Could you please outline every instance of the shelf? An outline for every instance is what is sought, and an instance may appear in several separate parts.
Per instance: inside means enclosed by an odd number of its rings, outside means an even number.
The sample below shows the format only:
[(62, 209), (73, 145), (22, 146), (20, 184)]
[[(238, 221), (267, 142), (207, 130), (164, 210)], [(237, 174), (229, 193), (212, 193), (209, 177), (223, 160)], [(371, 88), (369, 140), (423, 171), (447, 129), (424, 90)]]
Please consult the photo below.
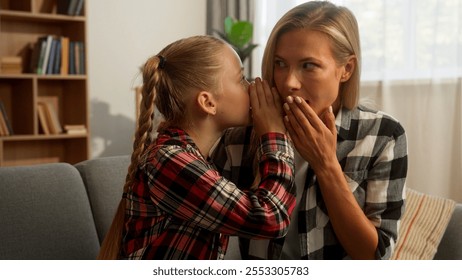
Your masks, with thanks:
[[(35, 74), (37, 68), (30, 63), (38, 56), (32, 56), (32, 52), (41, 38), (51, 35), (53, 38), (68, 37), (70, 42), (79, 42), (86, 50), (86, 21), (85, 2), (83, 6), (83, 16), (74, 16), (62, 14), (57, 14), (57, 0), (0, 0), (0, 57), (21, 57), (22, 63), (20, 67), (23, 73), (18, 74), (0, 73), (0, 101), (3, 105), (6, 118), (11, 126), (13, 133), (7, 136), (0, 136), (0, 167), (48, 163), (53, 162), (67, 162), (73, 164), (88, 159), (90, 154), (89, 139), (88, 76), (84, 74)], [(70, 124), (83, 125), (87, 128), (87, 133), (77, 134), (44, 134), (43, 128), (58, 127), (52, 123), (63, 127)], [(84, 73), (88, 73), (86, 55), (82, 59), (75, 62), (84, 65)], [(38, 102), (45, 102), (47, 110), (43, 111)], [(2, 129), (2, 135), (9, 133)], [(39, 106), (41, 117), (39, 119)], [(67, 71), (57, 71), (62, 73)], [(49, 133), (54, 132), (50, 129)]]
[(68, 75), (48, 74), (40, 74), (42, 75), (36, 74), (27, 73), (17, 74), (4, 74), (0, 73), (0, 79), (31, 79), (52, 80), (86, 80), (88, 76), (84, 75)]
[(85, 22), (85, 16), (74, 16), (57, 14), (45, 13), (36, 13), (20, 11), (0, 10), (0, 17), (4, 20), (19, 20), (23, 21), (42, 22), (55, 23), (71, 21), (80, 22)]
[(41, 134), (39, 135), (18, 135), (4, 136), (0, 136), (0, 139), (5, 142), (22, 141), (36, 141), (45, 140), (68, 139), (81, 138), (85, 138), (89, 135), (87, 134), (70, 134), (62, 133), (64, 134), (46, 135)]

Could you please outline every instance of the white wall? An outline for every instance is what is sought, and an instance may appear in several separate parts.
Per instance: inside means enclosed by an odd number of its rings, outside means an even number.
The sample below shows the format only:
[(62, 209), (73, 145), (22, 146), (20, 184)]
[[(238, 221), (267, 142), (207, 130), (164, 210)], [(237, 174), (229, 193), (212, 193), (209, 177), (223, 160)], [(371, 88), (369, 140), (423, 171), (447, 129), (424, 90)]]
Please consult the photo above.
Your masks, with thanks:
[(138, 73), (139, 68), (147, 58), (155, 54), (172, 41), (188, 36), (206, 34), (206, 0), (130, 0), (87, 0), (87, 52), (89, 87), (91, 145), (91, 158), (127, 154), (132, 152), (132, 142), (135, 124), (135, 107), (133, 87), (140, 84)]

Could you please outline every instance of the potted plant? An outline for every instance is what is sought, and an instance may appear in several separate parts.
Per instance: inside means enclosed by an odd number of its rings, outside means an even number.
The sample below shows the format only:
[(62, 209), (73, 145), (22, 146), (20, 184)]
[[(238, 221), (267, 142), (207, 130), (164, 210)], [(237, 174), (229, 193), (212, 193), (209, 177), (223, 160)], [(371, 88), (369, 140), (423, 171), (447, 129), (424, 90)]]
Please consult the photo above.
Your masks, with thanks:
[(254, 48), (258, 46), (257, 44), (253, 44), (250, 42), (252, 38), (253, 34), (253, 24), (248, 21), (244, 21), (236, 20), (229, 16), (224, 19), (224, 32), (222, 32), (215, 30), (220, 37), (231, 45), (236, 51), (240, 58), (243, 63), (250, 55)]

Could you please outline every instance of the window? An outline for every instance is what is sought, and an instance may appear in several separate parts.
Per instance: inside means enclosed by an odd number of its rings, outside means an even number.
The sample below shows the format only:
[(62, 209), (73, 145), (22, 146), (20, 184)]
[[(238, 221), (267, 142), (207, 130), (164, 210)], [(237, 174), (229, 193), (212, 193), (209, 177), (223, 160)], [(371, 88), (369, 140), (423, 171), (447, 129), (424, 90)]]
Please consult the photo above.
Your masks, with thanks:
[[(356, 16), (360, 30), (362, 54), (362, 80), (393, 80), (462, 77), (462, 1), (458, 0), (331, 0), (336, 4), (348, 7)], [(268, 0), (256, 0), (255, 15), (255, 32), (254, 37), (259, 46), (254, 53), (253, 61), (254, 65), (261, 65), (261, 59), (267, 39), (277, 20), (287, 11), (293, 7), (307, 1), (297, 0), (286, 1)], [(259, 67), (254, 67), (254, 75), (259, 77), (260, 71)]]

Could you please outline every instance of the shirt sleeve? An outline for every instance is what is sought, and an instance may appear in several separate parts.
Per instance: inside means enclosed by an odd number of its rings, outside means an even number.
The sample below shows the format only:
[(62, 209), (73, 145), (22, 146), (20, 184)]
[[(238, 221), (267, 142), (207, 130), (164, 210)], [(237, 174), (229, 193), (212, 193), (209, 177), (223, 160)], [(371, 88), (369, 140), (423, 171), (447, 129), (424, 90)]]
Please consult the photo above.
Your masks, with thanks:
[(404, 197), (405, 181), (407, 174), (408, 163), (407, 150), (407, 142), (405, 132), (402, 126), (397, 122), (392, 134), (377, 157), (372, 167), (368, 172), (367, 190), (365, 212), (369, 219), (373, 222), (376, 227), (378, 235), (378, 247), (376, 251), (376, 259), (389, 259), (394, 249), (398, 236), (398, 226), (404, 210)]
[(283, 236), (287, 232), (291, 213), (295, 205), (295, 198), (293, 194), (294, 179), (293, 150), (285, 134), (269, 133), (261, 137), (261, 144), (259, 148), (261, 181), (255, 191), (242, 191), (233, 183), (225, 178), (215, 169), (198, 155), (179, 146), (166, 146), (159, 150), (156, 155), (145, 168), (150, 188), (150, 196), (154, 203), (165, 212), (181, 219), (190, 221), (208, 230), (229, 235), (237, 235), (250, 238), (273, 238)]

